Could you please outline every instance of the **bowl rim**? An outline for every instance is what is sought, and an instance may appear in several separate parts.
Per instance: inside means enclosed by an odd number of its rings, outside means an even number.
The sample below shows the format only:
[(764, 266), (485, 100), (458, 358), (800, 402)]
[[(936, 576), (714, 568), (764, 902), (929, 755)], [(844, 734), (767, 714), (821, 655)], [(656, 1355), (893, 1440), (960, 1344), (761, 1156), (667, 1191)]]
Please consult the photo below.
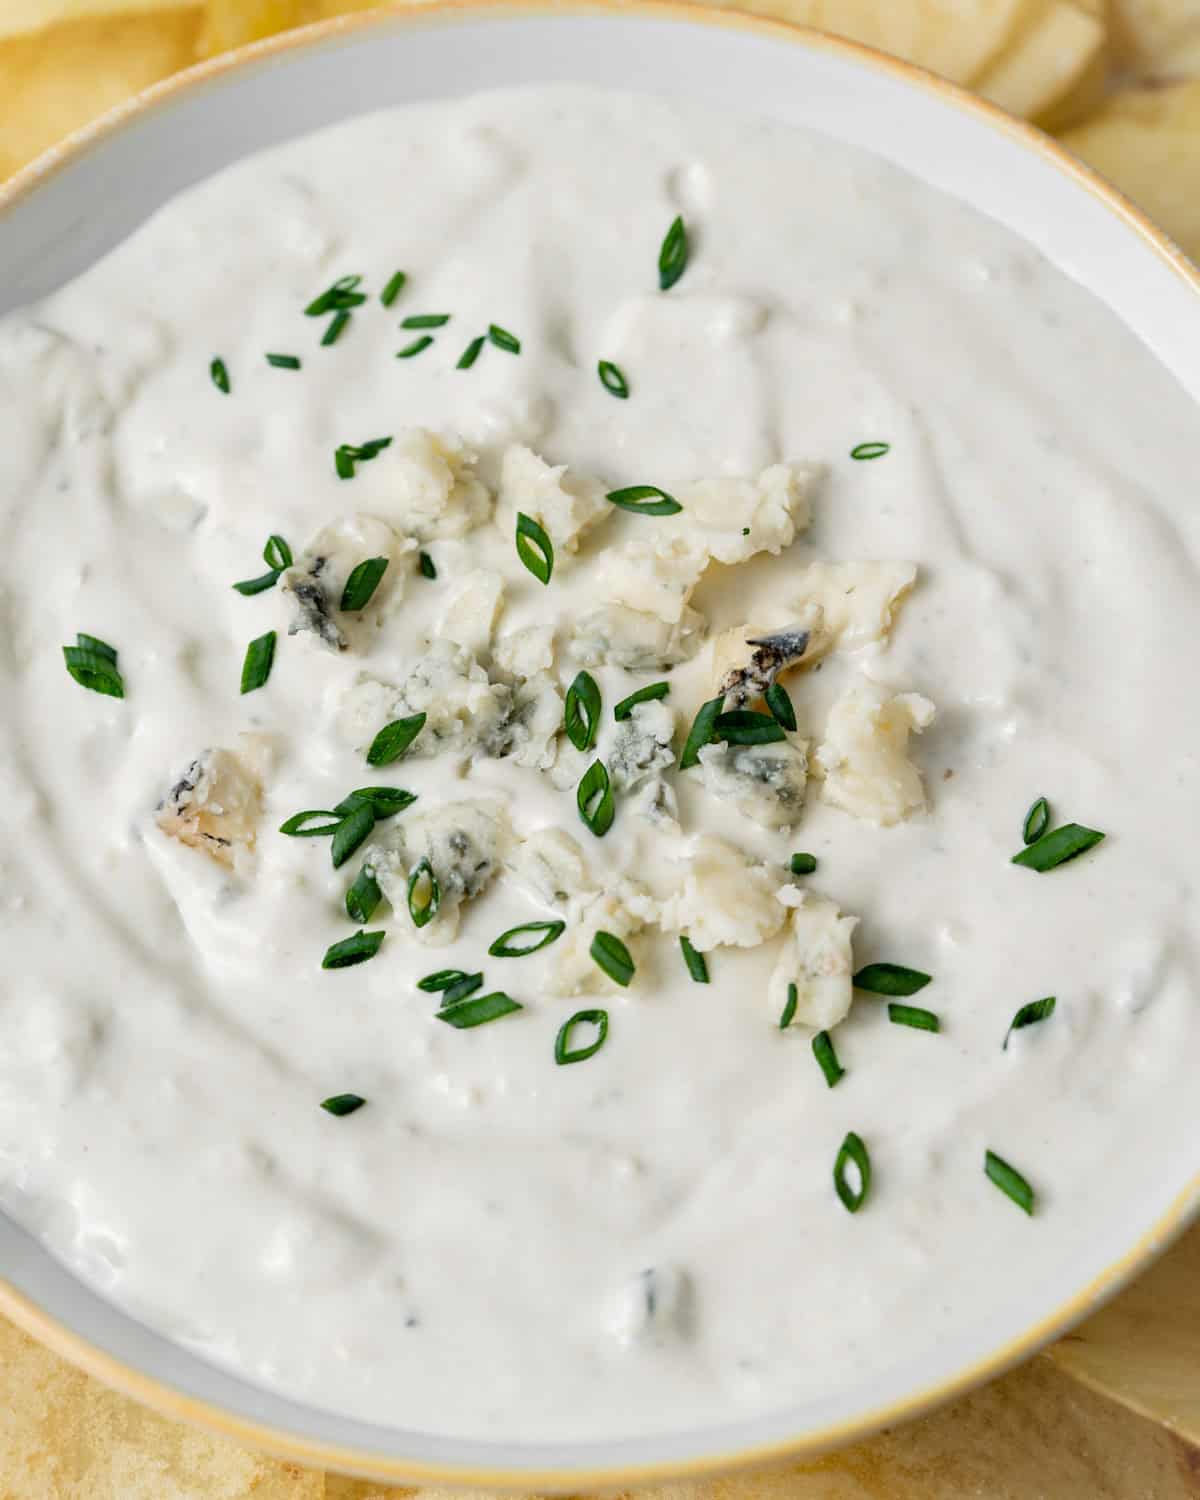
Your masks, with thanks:
[[(418, 1461), (302, 1436), (186, 1393), (102, 1350), (0, 1276), (0, 1315), (81, 1370), (165, 1417), (184, 1422), (291, 1462), (391, 1482), (561, 1491), (639, 1485), (671, 1479), (698, 1479), (729, 1471), (811, 1457), (930, 1411), (1026, 1360), (1100, 1306), (1167, 1249), (1200, 1215), (1200, 1171), (1158, 1220), (1111, 1264), (1052, 1313), (951, 1376), (859, 1414), (795, 1436), (690, 1457), (570, 1467)], [(625, 20), (673, 21), (736, 30), (841, 58), (929, 93), (1040, 157), (1097, 199), (1199, 296), (1200, 270), (1171, 238), (1116, 188), (1036, 127), (958, 84), (864, 44), (808, 27), (691, 0), (471, 0), (393, 0), (370, 9), (303, 26), (197, 63), (146, 88), (72, 133), (0, 184), (0, 219), (68, 167), (144, 117), (231, 72), (360, 31), (458, 18), (521, 19), (615, 16)]]

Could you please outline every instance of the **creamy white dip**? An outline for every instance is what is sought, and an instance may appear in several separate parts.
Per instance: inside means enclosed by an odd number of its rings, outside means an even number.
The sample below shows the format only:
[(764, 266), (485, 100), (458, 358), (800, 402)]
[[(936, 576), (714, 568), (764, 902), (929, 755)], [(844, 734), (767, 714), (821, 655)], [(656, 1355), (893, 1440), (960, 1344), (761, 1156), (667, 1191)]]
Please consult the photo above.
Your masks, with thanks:
[[(414, 1428), (526, 1438), (662, 1430), (755, 1413), (856, 1384), (973, 1321), (1041, 1267), (1095, 1271), (1106, 1225), (1156, 1168), (1152, 1146), (1182, 1138), (1200, 1034), (1193, 890), (1200, 715), (1189, 669), (1200, 624), (1200, 522), (1179, 481), (1200, 432), (1194, 406), (1107, 311), (1010, 234), (861, 153), (763, 124), (692, 116), (646, 99), (561, 89), (498, 94), (364, 118), (241, 164), (179, 199), (74, 285), (0, 326), (2, 580), (0, 1182), (4, 1205), (85, 1278), (180, 1342), (269, 1385), (329, 1407)], [(561, 694), (579, 669), (581, 620), (630, 588), (625, 553), (668, 523), (693, 540), (697, 481), (759, 477), (781, 463), (806, 493), (794, 544), (735, 568), (713, 563), (692, 595), (699, 649), (669, 673), (588, 661), (604, 700), (598, 748), (586, 755), (546, 731), (543, 751), (499, 758), (471, 739), (374, 770), (363, 754), (398, 694), (347, 710), (360, 673), (397, 686), (471, 630), (484, 693), (521, 694), (510, 632), (553, 626), (552, 686)], [(695, 712), (716, 690), (711, 639), (736, 626), (787, 624), (810, 563), (916, 565), (891, 629), (846, 635), (816, 666), (786, 676), (812, 774), (794, 828), (764, 827), (690, 771), (664, 773), (678, 797), (678, 833), (619, 790), (612, 830), (595, 838), (576, 814), (575, 785), (593, 758), (616, 759), (613, 706), (637, 687), (667, 679), (676, 760)], [(333, 869), (328, 839), (285, 837), (279, 824), (366, 785), (405, 787), (419, 800), (373, 834), (407, 874), (415, 820), (467, 799), (501, 805), (512, 828), (447, 946), (384, 900), (365, 926), (388, 935), (370, 962), (324, 971), (322, 954), (355, 931), (343, 901), (364, 853)], [(777, 925), (799, 907), (854, 917), (853, 964), (898, 963), (934, 976), (910, 1002), (939, 1015), (939, 1034), (889, 1023), (886, 1000), (862, 992), (832, 1036), (846, 1076), (828, 1088), (803, 1025), (778, 1026), (782, 932), (758, 946), (710, 948), (708, 986), (688, 977), (676, 930), (704, 928), (705, 901), (678, 917), (702, 833), (745, 854), (706, 902), (725, 938), (746, 932), (753, 887)], [(382, 519), (397, 533), (384, 583), (336, 651), (292, 623), (288, 580), (245, 598), (269, 534), (287, 539), (302, 574), (311, 539), (355, 513)], [(866, 682), (929, 700), (907, 754), (910, 796), (887, 827), (835, 807), (819, 766), (838, 698)], [(517, 878), (523, 839), (549, 827), (576, 839), (612, 929), (631, 887), (675, 928), (622, 929), (638, 969), (627, 990), (609, 985), (586, 952), (565, 968), (586, 904)], [(506, 452), (525, 445), (598, 496), (599, 520), (543, 586), (520, 563), (501, 486)], [(219, 748), (243, 759), (251, 849), (180, 843), (158, 810), (195, 760)], [(421, 443), (415, 428), (458, 442), (480, 524), (455, 536), (417, 514)], [(479, 971), (524, 1008), (473, 1030), (443, 1025), (417, 979), (445, 967)], [(1104, 844), (1049, 874), (1013, 866), (1027, 807), (1044, 793), (1056, 817), (1105, 831)], [(85, 691), (63, 668), (77, 631), (116, 647), (125, 699)], [(331, 346), (303, 307), (337, 278), (357, 273), (368, 296)], [(555, 1065), (555, 1034), (574, 1010), (601, 1007), (610, 1017), (605, 1046), (574, 1066)], [(832, 1163), (848, 1130), (870, 1149), (873, 1186), (855, 1215), (834, 1194)], [(491, 958), (487, 945), (513, 924), (560, 918), (568, 931), (532, 958)], [(606, 489), (657, 484), (685, 504), (680, 521), (610, 512)], [(689, 228), (691, 260), (676, 287), (658, 290), (658, 246), (676, 214)], [(983, 1175), (988, 1148), (1022, 1171), (1038, 1196), (1031, 1219)], [(238, 693), (246, 644), (274, 629), (279, 641), (266, 685)], [(333, 450), (389, 435), (394, 444), (339, 479)], [(469, 370), (455, 362), (493, 322), (520, 339), (519, 355), (487, 342)], [(1055, 1015), (1002, 1040), (1017, 1009), (1049, 995)], [(449, 313), (416, 356), (401, 318)], [(596, 378), (597, 360), (616, 361), (631, 387), (622, 401)], [(368, 1102), (340, 1118), (319, 1103), (347, 1092)], [(398, 269), (408, 280), (390, 308), (378, 296)], [(814, 874), (788, 874), (795, 851), (816, 855)], [(872, 462), (849, 457), (865, 441), (891, 445)], [(378, 530), (346, 555), (377, 556)], [(438, 572), (419, 573), (411, 532)]]

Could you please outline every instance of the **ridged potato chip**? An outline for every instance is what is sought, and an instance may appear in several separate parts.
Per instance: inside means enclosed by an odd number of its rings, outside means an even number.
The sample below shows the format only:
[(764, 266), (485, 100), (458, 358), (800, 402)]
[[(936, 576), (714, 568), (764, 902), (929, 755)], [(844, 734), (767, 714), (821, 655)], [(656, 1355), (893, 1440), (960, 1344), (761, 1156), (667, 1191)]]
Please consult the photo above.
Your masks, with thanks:
[(1112, 0), (1112, 16), (1115, 42), (1123, 59), (1143, 75), (1176, 79), (1200, 74), (1200, 0)]

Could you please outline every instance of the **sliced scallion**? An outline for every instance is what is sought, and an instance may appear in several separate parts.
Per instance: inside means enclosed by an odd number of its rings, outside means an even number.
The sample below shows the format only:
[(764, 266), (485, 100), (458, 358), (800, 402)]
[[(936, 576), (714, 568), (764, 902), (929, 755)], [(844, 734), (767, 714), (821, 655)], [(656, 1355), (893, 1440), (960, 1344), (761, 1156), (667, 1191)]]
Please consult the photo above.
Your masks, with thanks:
[(106, 642), (85, 633), (77, 633), (75, 646), (62, 647), (65, 664), (69, 674), (79, 685), (106, 696), (123, 699), (125, 695), (123, 679), (117, 667), (117, 651)]
[(483, 996), (461, 1000), (444, 1006), (435, 1013), (437, 1019), (458, 1029), (470, 1029), (521, 1010), (521, 1004), (502, 992), (497, 991)]
[(783, 742), (787, 735), (782, 725), (771, 715), (752, 710), (738, 709), (718, 714), (713, 725), (713, 739), (736, 745), (753, 745)]
[(577, 807), (581, 819), (596, 837), (603, 837), (611, 828), (615, 814), (615, 804), (608, 769), (601, 760), (595, 760), (580, 780), (577, 790)]
[(227, 367), (223, 359), (218, 357), (213, 359), (210, 364), (210, 375), (212, 382), (217, 389), (226, 395), (231, 393), (231, 383)]
[(463, 370), (471, 368), (476, 361), (486, 341), (484, 336), (478, 336), (469, 343), (456, 364), (456, 369)]
[(585, 752), (593, 747), (597, 735), (601, 713), (601, 697), (599, 688), (593, 676), (585, 670), (580, 670), (567, 690), (564, 705), (564, 728), (568, 737), (577, 750)]
[(634, 708), (644, 702), (660, 700), (668, 696), (670, 689), (670, 684), (664, 680), (638, 689), (615, 705), (613, 712), (615, 721), (623, 721), (630, 717)]
[(347, 578), (340, 600), (340, 609), (344, 612), (359, 612), (367, 606), (387, 569), (389, 561), (387, 557), (373, 557), (358, 563)]
[(380, 301), (384, 307), (390, 308), (398, 297), (406, 282), (407, 276), (404, 271), (396, 271), (389, 279), (380, 295)]
[(396, 358), (401, 359), (410, 359), (420, 354), (434, 343), (432, 336), (428, 335), (423, 335), (414, 340), (397, 353)]
[[(559, 1065), (570, 1065), (590, 1058), (604, 1045), (608, 1033), (609, 1019), (607, 1011), (600, 1009), (588, 1009), (576, 1012), (562, 1026), (557, 1034), (554, 1049), (555, 1062)], [(572, 1048), (570, 1044), (572, 1034), (575, 1028), (581, 1025), (589, 1025), (597, 1027), (597, 1035), (590, 1043)]]
[(687, 769), (699, 763), (699, 751), (713, 741), (715, 724), (723, 709), (724, 696), (721, 695), (704, 703), (698, 711), (688, 734), (679, 762), (680, 769)]
[(366, 759), (370, 765), (378, 767), (393, 763), (405, 753), (425, 725), (427, 716), (424, 711), (386, 724), (375, 736), (367, 752)]
[(331, 861), (335, 869), (344, 864), (372, 833), (376, 822), (376, 815), (370, 803), (364, 800), (353, 804), (344, 815), (341, 822), (331, 838)]
[(763, 695), (768, 708), (778, 724), (788, 731), (795, 732), (797, 728), (797, 721), (793, 705), (789, 695), (781, 683), (777, 681), (769, 685)]
[[(488, 948), (488, 955), (509, 958), (528, 956), (553, 943), (562, 935), (566, 925), (562, 920), (536, 920), (519, 925), (505, 931)], [(523, 942), (517, 940), (526, 934), (532, 940)]]
[(1045, 797), (1039, 797), (1030, 807), (1024, 819), (1022, 831), (1023, 843), (1027, 846), (1037, 842), (1046, 832), (1049, 826), (1050, 812), (1048, 801)]
[(452, 982), (443, 988), (441, 1004), (443, 1008), (456, 1004), (482, 987), (484, 977), (481, 970), (472, 974), (462, 973)]
[[(279, 828), (280, 833), (293, 837), (317, 837), (332, 836), (337, 830), (342, 820), (342, 815), (332, 810), (314, 809), (299, 812), (286, 820)], [(312, 819), (323, 819), (328, 820), (310, 827)]]
[(451, 314), (415, 314), (407, 317), (401, 321), (400, 327), (407, 330), (421, 330), (444, 327), (451, 319)]
[(384, 786), (358, 788), (336, 805), (335, 811), (344, 817), (361, 804), (369, 806), (377, 820), (383, 820), (394, 816), (418, 800), (415, 794), (403, 788)]
[(487, 339), (497, 348), (514, 355), (518, 355), (522, 349), (519, 339), (507, 330), (493, 323), (489, 325)]
[(1025, 1177), (1002, 1158), (990, 1150), (985, 1150), (985, 1173), (989, 1180), (1003, 1192), (1028, 1215), (1032, 1216), (1035, 1208), (1035, 1191)]
[(306, 316), (318, 317), (330, 312), (350, 309), (360, 305), (366, 300), (366, 296), (357, 289), (362, 280), (361, 275), (348, 275), (341, 278), (307, 305), (304, 310)]
[(686, 228), (682, 216), (677, 216), (668, 229), (661, 244), (658, 260), (659, 289), (666, 292), (680, 280), (688, 264), (689, 246)]
[(367, 1101), (361, 1096), (351, 1093), (348, 1093), (329, 1097), (322, 1101), (320, 1107), (336, 1117), (343, 1117), (353, 1113), (365, 1105)]
[(302, 368), (301, 359), (294, 355), (278, 353), (267, 353), (265, 357), (267, 364), (274, 368), (294, 371)]
[(596, 964), (615, 982), (623, 987), (627, 987), (635, 974), (636, 967), (627, 947), (617, 936), (599, 929), (594, 936), (589, 949), (590, 955)]
[(422, 549), (419, 554), (419, 572), (425, 579), (434, 580), (438, 577), (436, 566), (430, 554)]
[(1012, 863), (1041, 872), (1047, 872), (1082, 855), (1104, 839), (1106, 834), (1071, 822), (1044, 835), (1012, 857)]
[(354, 881), (346, 892), (345, 901), (346, 910), (350, 920), (363, 925), (369, 920), (382, 898), (382, 893), (371, 864), (364, 863)]
[(789, 864), (790, 871), (794, 875), (806, 875), (814, 873), (819, 865), (816, 857), (809, 853), (802, 852), (792, 854)]
[[(836, 1157), (833, 1174), (835, 1190), (844, 1207), (851, 1213), (856, 1213), (867, 1198), (871, 1183), (871, 1168), (869, 1154), (864, 1142), (855, 1132), (851, 1131), (845, 1137)], [(849, 1170), (852, 1166), (856, 1170), (857, 1180), (852, 1182)]]
[(686, 934), (680, 936), (680, 945), (684, 961), (690, 976), (694, 982), (706, 984), (710, 982), (709, 974), (705, 955), (695, 948)]
[(1006, 1050), (1012, 1032), (1042, 1022), (1054, 1014), (1056, 1007), (1056, 997), (1047, 997), (1021, 1006), (1014, 1016), (1005, 1035), (1002, 1050)]
[(788, 983), (785, 1003), (778, 1023), (779, 1029), (784, 1030), (793, 1022), (798, 1005), (798, 986), (793, 982)]
[(879, 442), (865, 442), (858, 445), (851, 450), (850, 457), (857, 461), (869, 461), (884, 457), (890, 450), (890, 444), (886, 442)]
[(937, 1014), (927, 1009), (891, 1002), (888, 1006), (888, 1016), (891, 1023), (912, 1028), (936, 1033), (940, 1031), (940, 1020)]
[(432, 973), (417, 981), (417, 988), (424, 992), (432, 993), (446, 990), (461, 981), (469, 977), (465, 971), (457, 969), (444, 969)]
[(440, 907), (441, 893), (440, 884), (427, 857), (423, 857), (409, 875), (407, 886), (407, 906), (415, 927), (423, 928), (436, 916)]
[(824, 1030), (817, 1033), (812, 1040), (812, 1049), (814, 1056), (820, 1067), (828, 1087), (833, 1088), (845, 1074), (845, 1070), (840, 1064), (829, 1032)]
[(343, 309), (336, 312), (330, 322), (320, 342), (323, 347), (331, 346), (337, 342), (351, 318), (351, 312)]
[(554, 548), (548, 535), (540, 524), (525, 513), (519, 512), (516, 519), (515, 542), (518, 556), (528, 571), (544, 585), (548, 585), (553, 571), (554, 561)]
[(657, 486), (649, 485), (635, 485), (608, 492), (605, 497), (611, 504), (634, 514), (650, 516), (664, 516), (680, 513), (684, 508), (675, 498)]
[(600, 360), (597, 368), (600, 381), (608, 392), (619, 399), (628, 399), (630, 392), (627, 380), (622, 370), (613, 362), (606, 360)]
[(330, 946), (322, 961), (322, 969), (336, 969), (354, 966), (369, 960), (377, 954), (386, 936), (384, 931), (365, 932), (361, 930), (353, 935)]
[(854, 988), (886, 996), (903, 998), (915, 994), (931, 982), (931, 976), (920, 971), (891, 963), (875, 963), (864, 966), (853, 977)]
[(246, 651), (240, 681), (240, 693), (245, 694), (263, 687), (270, 675), (273, 663), (277, 638), (275, 631), (270, 631), (250, 642)]

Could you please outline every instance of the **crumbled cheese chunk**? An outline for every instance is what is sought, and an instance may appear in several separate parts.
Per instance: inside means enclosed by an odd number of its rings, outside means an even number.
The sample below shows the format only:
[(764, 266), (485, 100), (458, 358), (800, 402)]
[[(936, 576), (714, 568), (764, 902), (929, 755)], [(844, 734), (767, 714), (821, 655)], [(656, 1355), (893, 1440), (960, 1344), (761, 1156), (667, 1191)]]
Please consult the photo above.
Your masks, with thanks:
[(515, 678), (531, 678), (552, 669), (554, 662), (554, 625), (531, 625), (502, 635), (496, 643), (493, 655), (495, 665)]
[(773, 630), (748, 624), (724, 632), (714, 640), (712, 654), (714, 687), (726, 697), (726, 709), (740, 708), (762, 696), (779, 674), (807, 658), (813, 643), (811, 630), (802, 626), (786, 627)]
[(504, 605), (504, 581), (500, 575), (483, 569), (474, 569), (458, 577), (451, 586), (447, 603), (438, 625), (438, 636), (453, 642), (480, 658), (486, 657), (490, 652), (496, 626)]
[[(344, 517), (314, 535), (293, 567), (282, 573), (281, 587), (293, 610), (289, 634), (310, 633), (336, 651), (361, 642), (359, 638), (367, 630), (376, 630), (385, 613), (402, 597), (408, 577), (415, 571), (417, 549), (415, 541), (396, 532), (391, 525), (375, 516), (358, 513)], [(361, 563), (376, 557), (386, 557), (388, 566), (373, 592), (366, 611), (345, 614), (340, 608), (343, 590), (352, 571)]]
[(507, 537), (514, 534), (517, 514), (521, 512), (540, 522), (557, 550), (576, 552), (581, 536), (612, 514), (612, 508), (605, 498), (605, 486), (596, 480), (568, 473), (566, 466), (551, 466), (530, 448), (520, 445), (508, 447), (503, 457), (496, 509), (496, 523)]
[(475, 472), (476, 456), (458, 438), (415, 427), (398, 435), (388, 454), (388, 469), (396, 474), (398, 513), (405, 531), (422, 540), (462, 536), (484, 523), (492, 512), (492, 496)]
[(662, 700), (652, 700), (635, 705), (627, 718), (619, 723), (605, 760), (613, 783), (618, 790), (634, 790), (657, 776), (674, 763), (673, 741), (675, 732), (675, 712)]
[(800, 902), (792, 907), (783, 947), (767, 985), (767, 1007), (773, 1019), (779, 1020), (788, 1004), (789, 985), (796, 985), (797, 1004), (790, 1022), (827, 1030), (847, 1016), (853, 1000), (852, 976), (854, 971), (851, 942), (858, 918), (842, 915), (834, 902), (807, 892), (797, 894)]
[(882, 561), (833, 563), (820, 561), (811, 563), (798, 575), (794, 610), (798, 619), (814, 622), (810, 660), (835, 647), (848, 650), (886, 640), (892, 626), (895, 606), (914, 586), (918, 570), (913, 563)]
[(782, 884), (780, 873), (753, 859), (720, 838), (704, 834), (691, 841), (675, 891), (660, 906), (659, 923), (665, 931), (685, 933), (698, 951), (706, 952), (718, 946), (754, 947), (774, 936), (784, 924), (787, 912), (776, 896)]
[(427, 722), (407, 753), (410, 758), (431, 756), (448, 751), (465, 754), (492, 738), (510, 713), (512, 692), (506, 685), (492, 683), (472, 654), (448, 640), (437, 640), (400, 686), (362, 674), (344, 696), (338, 710), (339, 728), (349, 743), (359, 750), (366, 750), (377, 732), (390, 721), (423, 712)]
[(494, 800), (476, 799), (444, 804), (408, 816), (389, 831), (387, 841), (370, 846), (363, 859), (373, 870), (383, 892), (403, 924), (408, 922), (408, 879), (422, 859), (427, 859), (440, 887), (440, 900), (436, 916), (422, 929), (410, 924), (413, 936), (429, 946), (443, 946), (453, 941), (460, 925), (462, 905), (482, 893), (497, 872), (512, 839), (505, 806)]
[(549, 769), (557, 760), (557, 738), (563, 722), (563, 699), (552, 679), (544, 674), (524, 683), (514, 690), (507, 715), (483, 746), (484, 753), (496, 758), (511, 757), (515, 764), (539, 770)]
[(808, 767), (806, 742), (791, 737), (785, 741), (760, 745), (733, 745), (723, 742), (707, 745), (699, 751), (702, 785), (711, 795), (728, 801), (740, 812), (763, 827), (777, 829), (791, 828), (798, 820), (804, 804)]
[(698, 650), (704, 635), (705, 622), (697, 612), (689, 608), (684, 609), (674, 624), (620, 604), (606, 604), (581, 618), (574, 629), (569, 651), (574, 660), (585, 666), (612, 665), (635, 671), (662, 670), (690, 659)]
[(565, 996), (601, 992), (618, 993), (622, 989), (592, 958), (590, 950), (597, 931), (605, 931), (625, 942), (643, 929), (645, 919), (632, 909), (628, 896), (641, 894), (635, 883), (620, 881), (615, 889), (571, 901), (568, 912), (568, 927), (562, 938), (554, 945), (551, 984), (556, 991)]
[(246, 735), (238, 751), (220, 748), (206, 750), (176, 779), (156, 811), (156, 823), (164, 833), (232, 868), (239, 854), (254, 850), (257, 824), (262, 809), (262, 781), (269, 755), (264, 737)]
[(935, 719), (935, 706), (919, 694), (892, 695), (886, 687), (864, 677), (852, 684), (833, 706), (826, 725), (825, 738), (814, 756), (815, 768), (825, 776), (824, 799), (857, 817), (884, 826), (895, 824), (926, 806), (920, 773), (906, 755), (910, 732), (923, 730)]
[(509, 856), (507, 867), (511, 875), (538, 900), (551, 907), (564, 907), (574, 898), (595, 894), (596, 888), (579, 843), (572, 835), (559, 828), (544, 827), (521, 839)]

